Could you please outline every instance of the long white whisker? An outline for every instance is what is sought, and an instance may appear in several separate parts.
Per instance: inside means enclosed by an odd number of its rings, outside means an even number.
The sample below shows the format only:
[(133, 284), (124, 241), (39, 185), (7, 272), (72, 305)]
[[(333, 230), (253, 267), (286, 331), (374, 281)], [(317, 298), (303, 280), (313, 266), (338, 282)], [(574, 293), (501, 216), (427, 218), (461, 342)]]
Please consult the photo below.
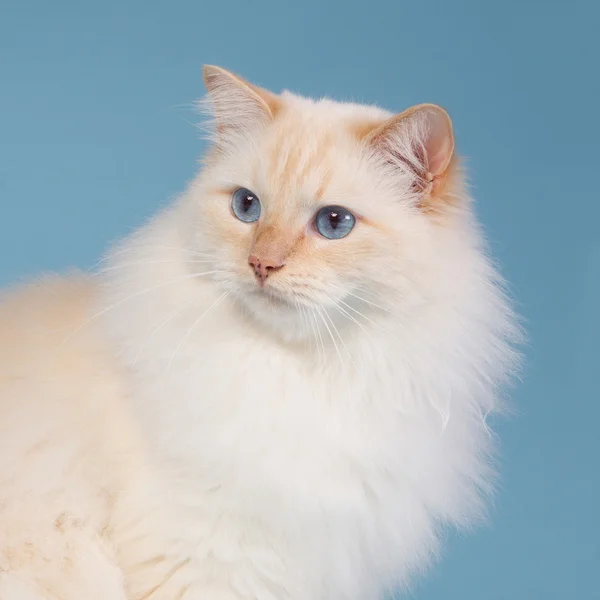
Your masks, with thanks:
[(320, 344), (320, 348), (321, 352), (319, 354), (320, 360), (324, 362), (326, 354), (325, 349), (324, 343), (320, 328), (316, 318), (316, 308), (311, 308), (311, 314), (313, 322), (313, 326), (318, 338)]
[(352, 354), (349, 349), (342, 336), (331, 316), (325, 307), (323, 307), (324, 312), (339, 340), (343, 348), (347, 354), (353, 367), (356, 368), (356, 366), (353, 359)]
[(292, 296), (292, 298), (295, 310), (297, 310), (300, 314), (303, 328), (305, 325), (300, 303), (296, 297)]
[(321, 360), (321, 349), (319, 346), (319, 341), (317, 331), (315, 324), (315, 320), (314, 316), (307, 307), (304, 307), (306, 314), (307, 321), (310, 325), (312, 333), (312, 340), (317, 357)]
[(180, 314), (190, 307), (193, 303), (197, 302), (198, 298), (194, 298), (194, 299), (187, 303), (182, 307), (175, 311), (170, 314), (167, 318), (162, 320), (150, 333), (147, 337), (145, 341), (139, 349), (132, 366), (135, 367), (140, 357), (144, 350), (148, 345), (155, 334)]
[(186, 253), (201, 257), (214, 257), (214, 255), (201, 252), (181, 247), (162, 245), (154, 245), (147, 244), (143, 245), (129, 246), (128, 247), (109, 254), (104, 257), (92, 266), (89, 270), (93, 270), (106, 261), (135, 249), (157, 249), (172, 250)]
[(108, 272), (136, 266), (160, 264), (204, 264), (213, 262), (213, 259), (205, 259), (201, 260), (185, 260), (181, 261), (169, 260), (144, 261), (121, 264), (90, 273), (87, 278), (95, 277)]
[(333, 284), (328, 284), (332, 287), (342, 292), (345, 294), (355, 298), (367, 304), (379, 309), (392, 315), (400, 319), (401, 317), (388, 308), (377, 303), (367, 299), (353, 292), (349, 292), (349, 291), (337, 286)]
[(385, 333), (392, 337), (396, 340), (399, 340), (396, 334), (367, 316), (349, 304), (340, 299), (338, 301), (345, 305), (348, 309), (352, 311)]
[(313, 322), (308, 319), (307, 308), (295, 297), (294, 300), (297, 310), (299, 310), (302, 322), (303, 329), (308, 329), (310, 324), (310, 327), (313, 334), (308, 337), (309, 345), (309, 350), (314, 346), (318, 356), (319, 354), (319, 349), (317, 345), (317, 341), (315, 328)]
[(322, 305), (322, 310), (325, 317), (326, 317), (330, 324), (337, 337), (340, 341), (346, 351), (349, 353), (348, 349), (346, 348), (342, 338), (341, 337), (337, 327), (333, 321), (327, 310), (328, 309), (323, 306)]
[(361, 323), (351, 314), (344, 308), (338, 304), (338, 302), (342, 303), (343, 301), (339, 300), (336, 302), (334, 302), (334, 307), (344, 316), (349, 320), (354, 323), (363, 331), (370, 336), (370, 332), (366, 329), (362, 323)]
[(84, 327), (97, 318), (118, 306), (136, 297), (138, 297), (156, 289), (170, 285), (177, 282), (189, 279), (208, 275), (220, 272), (218, 269), (201, 273), (197, 273), (187, 274), (152, 286), (143, 290), (130, 295), (116, 302), (110, 306), (98, 312), (76, 328), (57, 346), (56, 351), (60, 348), (74, 335)]
[[(297, 301), (297, 306), (300, 311), (301, 317), (303, 323), (303, 327), (308, 329), (309, 325), (309, 322), (306, 308), (301, 302)], [(312, 325), (312, 323), (310, 323), (312, 330), (312, 336), (309, 336), (309, 343), (310, 341), (309, 349), (314, 344), (316, 344), (316, 334)]]
[[(377, 323), (369, 317), (360, 311), (353, 307), (351, 305), (340, 299), (338, 299), (338, 302), (342, 304), (349, 310), (350, 310), (356, 314), (363, 318), (370, 323), (376, 326), (381, 328), (381, 325)], [(355, 322), (359, 323), (358, 321)]]
[(194, 322), (189, 328), (184, 336), (183, 336), (175, 350), (166, 368), (165, 375), (169, 370), (174, 360), (183, 344), (195, 328), (208, 313), (214, 308), (232, 292), (226, 291), (213, 302)]
[(321, 307), (316, 306), (317, 313), (320, 317), (328, 332), (333, 344), (341, 364), (345, 370), (345, 366), (342, 355), (337, 344), (330, 328), (321, 311)]

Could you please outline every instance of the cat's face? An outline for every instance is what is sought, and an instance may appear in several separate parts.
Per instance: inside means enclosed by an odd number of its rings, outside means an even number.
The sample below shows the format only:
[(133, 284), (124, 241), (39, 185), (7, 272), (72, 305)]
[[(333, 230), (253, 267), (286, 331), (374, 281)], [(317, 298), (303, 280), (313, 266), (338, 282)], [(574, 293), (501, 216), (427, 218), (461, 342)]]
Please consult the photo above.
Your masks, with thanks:
[(323, 101), (317, 103), (287, 94), (278, 97), (259, 89), (220, 69), (207, 68), (205, 75), (216, 117), (216, 145), (197, 184), (201, 187), (200, 231), (196, 249), (212, 257), (216, 280), (242, 302), (259, 322), (289, 337), (303, 337), (320, 328), (359, 324), (358, 316), (378, 304), (397, 311), (399, 296), (407, 303), (415, 301), (415, 287), (431, 227), (431, 206), (440, 201), (453, 151), (451, 125), (445, 113), (437, 107), (425, 106), (396, 117), (374, 108)]

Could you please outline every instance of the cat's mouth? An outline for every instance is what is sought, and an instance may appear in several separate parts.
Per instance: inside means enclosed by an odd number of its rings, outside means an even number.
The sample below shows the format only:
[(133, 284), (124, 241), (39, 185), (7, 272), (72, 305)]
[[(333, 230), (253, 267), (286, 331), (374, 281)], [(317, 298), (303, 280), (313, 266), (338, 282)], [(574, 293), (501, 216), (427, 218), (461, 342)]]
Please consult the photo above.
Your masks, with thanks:
[(289, 311), (295, 313), (300, 313), (305, 309), (311, 309), (318, 303), (313, 297), (304, 290), (282, 290), (272, 286), (258, 287), (252, 286), (249, 290), (249, 296), (260, 304), (264, 309), (282, 310)]
[(253, 305), (255, 309), (259, 307), (262, 310), (268, 311), (269, 309), (280, 312), (301, 313), (306, 309), (310, 310), (316, 306), (320, 305), (328, 300), (323, 293), (312, 289), (306, 283), (302, 282), (297, 286), (291, 282), (282, 286), (270, 283), (267, 285), (261, 286), (246, 281), (243, 282), (240, 297)]
[(294, 305), (292, 299), (287, 297), (286, 295), (271, 288), (263, 288), (259, 289), (253, 289), (252, 294), (268, 305), (279, 308), (283, 307), (292, 308)]

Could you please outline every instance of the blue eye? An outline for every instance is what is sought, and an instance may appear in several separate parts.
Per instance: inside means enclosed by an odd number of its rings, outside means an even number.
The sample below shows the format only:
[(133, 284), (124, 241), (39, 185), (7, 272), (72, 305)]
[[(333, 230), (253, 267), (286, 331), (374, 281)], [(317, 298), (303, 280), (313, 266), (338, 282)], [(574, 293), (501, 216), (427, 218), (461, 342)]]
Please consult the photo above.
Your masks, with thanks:
[(252, 192), (245, 188), (239, 188), (233, 193), (231, 205), (233, 214), (241, 221), (248, 223), (256, 222), (259, 218), (261, 213), (261, 206), (259, 198)]
[(328, 239), (339, 239), (348, 235), (354, 227), (355, 223), (355, 218), (353, 214), (345, 208), (338, 206), (328, 206), (320, 209), (316, 215), (315, 224), (317, 231), (324, 237)]

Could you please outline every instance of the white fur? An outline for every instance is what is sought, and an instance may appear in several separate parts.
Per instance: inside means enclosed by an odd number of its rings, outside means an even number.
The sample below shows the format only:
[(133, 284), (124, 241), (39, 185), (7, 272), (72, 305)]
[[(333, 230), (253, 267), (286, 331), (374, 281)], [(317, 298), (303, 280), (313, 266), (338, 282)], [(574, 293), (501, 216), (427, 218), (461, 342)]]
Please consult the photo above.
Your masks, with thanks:
[[(112, 488), (115, 497), (101, 531), (115, 556), (130, 598), (157, 600), (368, 600), (407, 583), (413, 574), (424, 570), (438, 551), (441, 527), (469, 525), (484, 516), (484, 501), (493, 484), (493, 439), (484, 419), (502, 407), (498, 397), (517, 364), (511, 345), (519, 336), (498, 277), (488, 261), (466, 197), (446, 227), (419, 213), (403, 173), (396, 182), (372, 179), (386, 167), (348, 142), (333, 189), (342, 197), (345, 179), (369, 199), (393, 226), (403, 252), (365, 262), (362, 285), (324, 271), (310, 274), (312, 295), (328, 312), (321, 317), (302, 311), (251, 293), (252, 277), (230, 248), (216, 248), (201, 214), (213, 183), (247, 185), (250, 157), (270, 144), (268, 137), (244, 144), (245, 153), (230, 155), (207, 167), (178, 202), (113, 250), (86, 322), (66, 343), (84, 335), (101, 339), (121, 365), (114, 367), (121, 389), (113, 414), (136, 433), (111, 434), (118, 442), (99, 451), (118, 474), (94, 491), (94, 482), (77, 483), (94, 495)], [(325, 123), (370, 110), (286, 96), (298, 121)], [(21, 600), (42, 597), (22, 590), (0, 574), (0, 600)], [(91, 516), (96, 499), (73, 499), (73, 511)], [(77, 442), (82, 458), (94, 455), (86, 438)], [(352, 319), (333, 308), (340, 300), (345, 302)], [(366, 198), (349, 198), (357, 208)], [(403, 202), (397, 203), (399, 185), (404, 191)], [(99, 567), (98, 586), (106, 579)], [(120, 592), (102, 596), (117, 600)]]

